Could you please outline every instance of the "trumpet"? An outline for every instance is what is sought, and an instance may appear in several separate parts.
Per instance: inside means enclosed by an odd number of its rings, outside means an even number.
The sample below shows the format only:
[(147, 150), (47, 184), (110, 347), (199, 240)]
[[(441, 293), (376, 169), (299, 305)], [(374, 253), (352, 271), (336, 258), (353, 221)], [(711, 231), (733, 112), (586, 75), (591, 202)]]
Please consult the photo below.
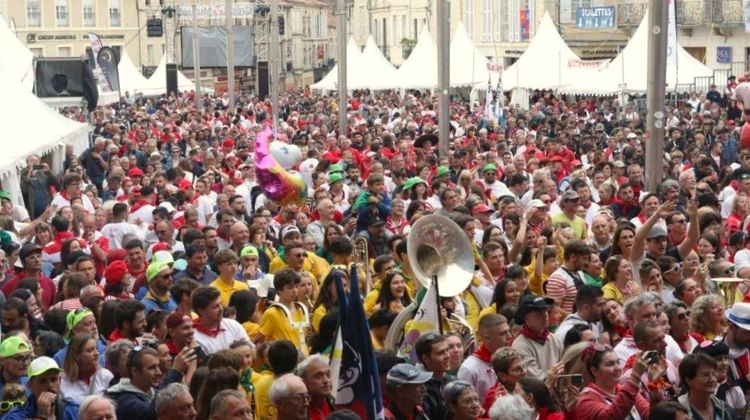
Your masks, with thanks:
[(364, 280), (364, 287), (360, 289), (365, 290), (365, 295), (369, 294), (372, 288), (372, 280), (369, 265), (369, 258), (368, 243), (366, 238), (362, 236), (357, 236), (352, 241), (354, 252), (354, 263), (357, 264), (358, 274), (360, 281)]
[(726, 309), (730, 308), (735, 302), (737, 294), (738, 286), (745, 280), (738, 278), (724, 277), (722, 278), (714, 278), (710, 280), (714, 281), (717, 285), (721, 296), (722, 296), (724, 304)]

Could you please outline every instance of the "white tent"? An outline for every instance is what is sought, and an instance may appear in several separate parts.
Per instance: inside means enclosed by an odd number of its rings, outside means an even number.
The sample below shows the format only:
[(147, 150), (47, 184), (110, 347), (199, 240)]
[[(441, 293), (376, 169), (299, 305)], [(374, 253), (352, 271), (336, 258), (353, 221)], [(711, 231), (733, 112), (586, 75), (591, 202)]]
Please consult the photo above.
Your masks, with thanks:
[(21, 203), (20, 184), (17, 170), (25, 165), (25, 158), (32, 154), (44, 155), (54, 153), (52, 168), (54, 172), (62, 169), (65, 145), (71, 144), (76, 154), (82, 153), (88, 147), (88, 133), (93, 129), (90, 125), (77, 122), (62, 116), (20, 85), (7, 80), (0, 79), (0, 89), (10, 100), (0, 102), (0, 123), (4, 128), (4, 139), (3, 152), (0, 156), (0, 176), (4, 190), (10, 191), (16, 203)]
[[(347, 46), (347, 90), (356, 89), (362, 87), (362, 76), (360, 73), (361, 67), (362, 53), (360, 48), (350, 36)], [(335, 65), (322, 80), (310, 86), (312, 90), (325, 91), (332, 91), (337, 89), (338, 81), (338, 65)]]
[(437, 87), (437, 48), (436, 43), (430, 34), (426, 24), (419, 35), (417, 43), (406, 61), (402, 63), (397, 72), (399, 86), (408, 89), (429, 89)]
[(0, 78), (4, 79), (13, 83), (19, 83), (28, 91), (32, 91), (34, 80), (33, 63), (33, 55), (25, 45), (19, 41), (10, 29), (1, 15), (0, 18), (0, 50), (3, 56), (0, 62)]
[[(160, 95), (166, 93), (166, 55), (163, 55), (159, 64), (151, 77), (148, 79), (147, 84), (141, 92), (145, 95)], [(177, 73), (177, 83), (179, 92), (194, 90), (195, 88), (195, 84), (178, 70)]]
[(395, 67), (387, 60), (375, 42), (373, 37), (369, 35), (362, 54), (360, 67), (367, 71), (367, 78), (363, 82), (367, 84), (365, 87), (375, 90), (391, 89), (396, 87), (397, 71)]
[(450, 45), (450, 86), (454, 87), (463, 86), (469, 86), (482, 88), (486, 88), (489, 78), (489, 73), (487, 67), (489, 61), (476, 47), (468, 35), (462, 22), (459, 22)]
[(598, 63), (593, 62), (591, 66), (581, 60), (568, 46), (558, 32), (548, 12), (545, 14), (530, 44), (518, 60), (512, 65), (503, 71), (503, 87), (507, 90), (518, 88), (533, 89), (562, 89), (566, 86), (573, 85), (577, 86), (589, 80), (597, 70)]
[[(602, 94), (613, 94), (621, 91), (641, 93), (647, 91), (647, 71), (649, 59), (648, 48), (648, 13), (646, 13), (635, 33), (621, 53), (614, 59), (592, 79), (586, 80), (565, 90), (579, 93)], [(693, 57), (678, 44), (676, 64), (668, 62), (666, 75), (667, 91), (673, 91), (681, 85), (694, 83), (696, 77), (709, 77), (713, 75), (712, 70)]]
[(141, 92), (148, 88), (148, 79), (142, 75), (142, 74), (133, 63), (126, 50), (122, 49), (120, 59), (118, 65), (120, 92), (124, 96), (125, 92), (129, 92), (132, 97), (136, 92)]

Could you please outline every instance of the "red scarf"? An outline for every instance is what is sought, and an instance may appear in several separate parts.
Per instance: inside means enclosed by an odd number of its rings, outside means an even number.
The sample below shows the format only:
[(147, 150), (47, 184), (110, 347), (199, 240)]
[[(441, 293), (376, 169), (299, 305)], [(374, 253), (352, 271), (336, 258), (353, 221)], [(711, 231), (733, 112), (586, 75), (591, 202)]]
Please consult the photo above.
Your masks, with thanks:
[(131, 214), (135, 212), (144, 206), (151, 204), (148, 201), (144, 200), (140, 200), (131, 206), (130, 211)]
[(220, 323), (217, 328), (212, 330), (205, 326), (200, 323), (200, 318), (198, 318), (194, 320), (194, 328), (202, 333), (211, 337), (217, 337), (220, 332), (224, 331)]
[(549, 337), (550, 332), (547, 328), (540, 334), (537, 333), (531, 330), (524, 324), (519, 333), (528, 339), (538, 342), (540, 345), (544, 345)]
[(491, 359), (492, 355), (489, 351), (485, 346), (486, 345), (482, 345), (475, 351), (474, 356), (487, 363), (491, 363)]
[(624, 338), (625, 337), (629, 337), (633, 336), (631, 331), (628, 327), (624, 327), (614, 326), (614, 329), (616, 333), (620, 335), (620, 337)]

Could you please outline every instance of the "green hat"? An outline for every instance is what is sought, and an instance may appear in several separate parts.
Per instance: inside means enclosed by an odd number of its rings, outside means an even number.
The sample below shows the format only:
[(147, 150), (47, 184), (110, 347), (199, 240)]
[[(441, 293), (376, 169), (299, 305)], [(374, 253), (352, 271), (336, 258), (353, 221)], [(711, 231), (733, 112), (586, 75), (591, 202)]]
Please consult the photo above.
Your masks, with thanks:
[(0, 343), (0, 358), (6, 358), (15, 356), (19, 354), (24, 353), (31, 352), (31, 346), (23, 338), (12, 336), (7, 338)]
[(426, 181), (424, 181), (421, 177), (415, 176), (417, 177), (413, 177), (406, 180), (403, 186), (403, 190), (405, 191), (419, 184), (423, 184), (427, 185)]
[(85, 318), (90, 315), (93, 315), (93, 312), (86, 308), (82, 308), (69, 312), (66, 317), (67, 336), (71, 336), (74, 328)]
[(41, 375), (51, 370), (58, 372), (63, 372), (55, 361), (51, 358), (46, 356), (41, 356), (43, 357), (38, 357), (31, 362), (28, 368), (27, 372), (27, 376), (30, 381), (33, 377)]
[(251, 245), (247, 245), (241, 249), (240, 254), (239, 253), (240, 258), (249, 257), (259, 257), (259, 253), (256, 247)]
[(0, 199), (5, 199), (11, 201), (12, 201), (10, 193), (6, 191), (0, 191)]
[(148, 282), (154, 279), (160, 272), (166, 268), (171, 268), (173, 263), (161, 262), (154, 262), (148, 265), (146, 272), (146, 278)]
[(332, 183), (338, 182), (343, 180), (343, 177), (341, 173), (330, 173), (328, 179), (329, 184), (334, 184)]
[(444, 175), (448, 175), (450, 172), (449, 168), (445, 166), (439, 166), (437, 170), (436, 176), (439, 177)]
[(484, 166), (482, 171), (483, 173), (487, 171), (493, 171), (497, 172), (497, 166), (491, 163), (489, 163)]
[(339, 164), (334, 164), (329, 167), (329, 174), (335, 173), (338, 172), (344, 172), (344, 168), (343, 165)]

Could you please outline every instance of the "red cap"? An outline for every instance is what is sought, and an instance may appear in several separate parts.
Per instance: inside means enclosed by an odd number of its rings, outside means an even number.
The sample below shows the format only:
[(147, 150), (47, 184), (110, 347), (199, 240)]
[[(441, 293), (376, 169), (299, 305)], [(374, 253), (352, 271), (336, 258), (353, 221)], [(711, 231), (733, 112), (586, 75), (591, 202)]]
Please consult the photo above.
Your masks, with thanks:
[(155, 253), (159, 251), (171, 251), (171, 249), (170, 245), (165, 242), (158, 242), (153, 246), (152, 251), (152, 253)]
[(178, 187), (180, 191), (184, 191), (189, 188), (193, 188), (193, 187), (192, 183), (188, 180), (186, 179), (184, 179), (179, 182)]
[(570, 165), (573, 167), (582, 166), (582, 162), (581, 161), (576, 159), (576, 160), (571, 161)]
[(479, 203), (472, 207), (472, 212), (473, 214), (477, 214), (486, 212), (490, 212), (493, 210), (483, 203)]
[(128, 273), (128, 269), (127, 265), (124, 261), (120, 260), (115, 260), (107, 266), (104, 272), (104, 276), (106, 280), (107, 284), (111, 285), (120, 282), (126, 273)]
[(233, 139), (229, 138), (228, 138), (223, 141), (222, 146), (225, 148), (233, 148), (235, 144)]
[(128, 172), (128, 176), (132, 178), (135, 177), (142, 177), (144, 176), (144, 172), (139, 168), (135, 167), (137, 168), (131, 168)]
[(141, 194), (141, 187), (138, 185), (134, 185), (130, 190), (130, 194), (131, 192), (134, 196), (139, 197)]
[(563, 158), (560, 156), (554, 156), (548, 159), (550, 160), (548, 161), (553, 162), (563, 162)]
[(119, 261), (124, 260), (127, 256), (127, 252), (126, 250), (122, 248), (117, 248), (119, 249), (110, 249), (107, 254), (107, 260), (110, 264), (115, 261)]

